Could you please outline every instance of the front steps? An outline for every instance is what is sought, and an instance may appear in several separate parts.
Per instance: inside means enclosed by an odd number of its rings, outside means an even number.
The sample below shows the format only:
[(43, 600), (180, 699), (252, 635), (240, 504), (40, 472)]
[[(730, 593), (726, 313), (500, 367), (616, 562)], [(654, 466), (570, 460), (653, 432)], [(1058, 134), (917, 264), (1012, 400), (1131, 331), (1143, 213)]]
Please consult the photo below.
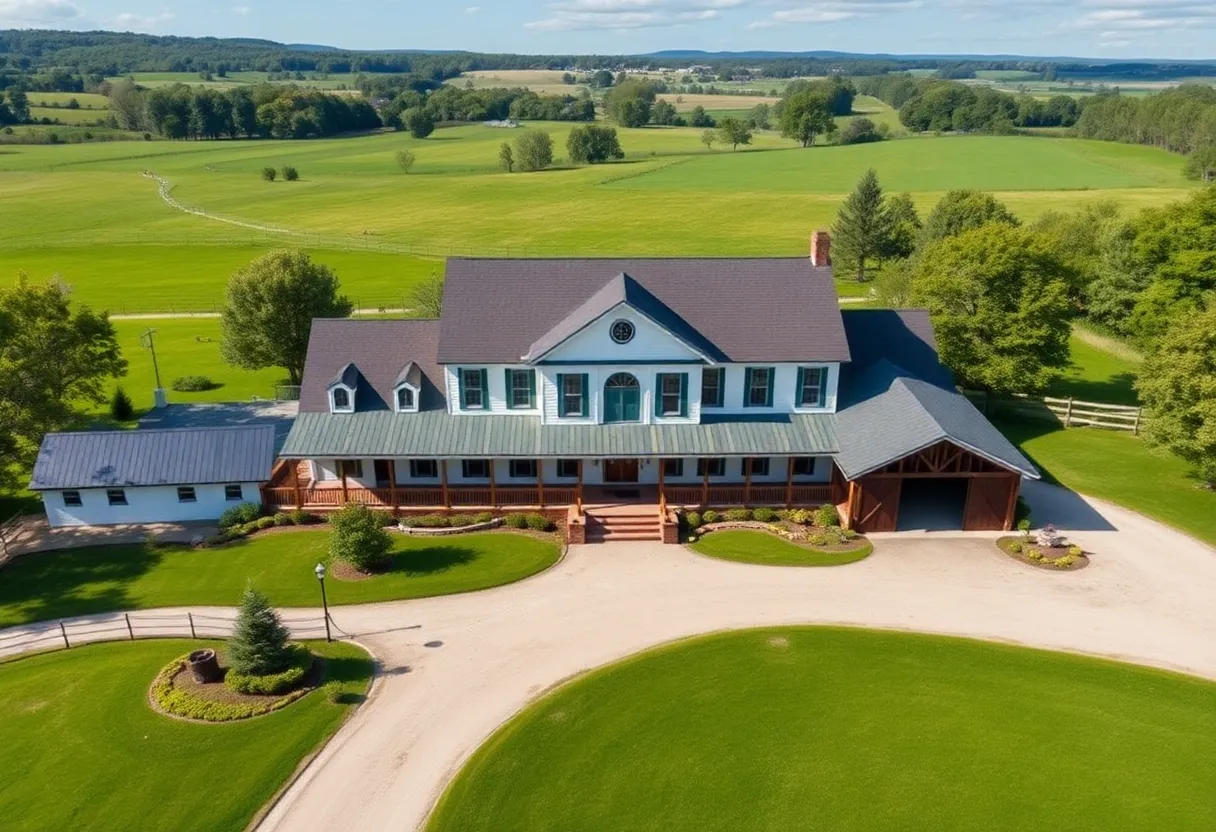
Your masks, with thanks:
[(657, 505), (585, 507), (586, 525), (586, 543), (592, 543), (627, 541), (651, 541), (658, 542), (662, 540), (662, 534)]

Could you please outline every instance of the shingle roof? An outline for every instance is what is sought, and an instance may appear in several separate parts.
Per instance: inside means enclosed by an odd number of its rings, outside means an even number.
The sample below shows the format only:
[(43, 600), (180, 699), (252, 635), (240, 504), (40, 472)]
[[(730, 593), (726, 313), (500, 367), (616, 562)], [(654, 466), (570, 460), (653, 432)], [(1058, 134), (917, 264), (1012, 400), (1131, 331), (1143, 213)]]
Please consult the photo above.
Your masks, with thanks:
[(938, 360), (930, 320), (925, 310), (847, 310), (842, 313), (855, 361), (842, 369), (836, 421), (839, 446), (836, 462), (847, 477), (854, 479), (944, 439), (963, 446), (1003, 466), (1033, 478), (1040, 476), (1032, 464), (954, 387), (949, 371)]
[(539, 417), (500, 415), (469, 417), (434, 411), (406, 416), (385, 411), (348, 414), (301, 413), (281, 454), (288, 458), (368, 456), (447, 457), (508, 456), (528, 458), (594, 456), (662, 456), (815, 455), (835, 453), (837, 446), (833, 417), (829, 414), (806, 414), (754, 417), (707, 418), (700, 424), (647, 425), (637, 424), (581, 425), (541, 425)]
[(357, 367), (353, 362), (349, 362), (342, 367), (331, 381), (329, 386), (340, 385), (356, 390), (360, 379), (360, 373)]
[(410, 361), (400, 372), (394, 382), (394, 388), (406, 384), (415, 387), (420, 387), (422, 379), (422, 372), (419, 364), (415, 361)]
[(416, 376), (421, 387), (420, 410), (444, 409), (443, 374), (436, 361), (440, 322), (434, 320), (318, 319), (313, 321), (301, 387), (300, 412), (329, 412), (327, 387), (348, 363), (358, 367), (359, 378), (355, 398), (356, 409), (361, 412), (381, 410), (392, 411), (392, 392), (403, 373), (409, 374), (409, 364), (416, 365), (418, 372)]
[(727, 360), (725, 355), (709, 340), (629, 275), (623, 273), (614, 277), (591, 297), (533, 343), (523, 357), (527, 361), (535, 361), (603, 315), (622, 304), (627, 304), (670, 332), (693, 349), (716, 362)]
[(468, 362), (515, 363), (562, 321), (572, 318), (617, 276), (626, 275), (672, 315), (720, 351), (722, 361), (849, 361), (849, 348), (840, 316), (830, 267), (814, 267), (807, 258), (735, 258), (547, 259), (518, 260), (453, 258), (447, 262), (438, 361), (445, 364)]
[(38, 455), (29, 487), (33, 490), (162, 485), (251, 482), (261, 482), (269, 479), (275, 455), (275, 429), (271, 424), (243, 427), (55, 433), (45, 435)]

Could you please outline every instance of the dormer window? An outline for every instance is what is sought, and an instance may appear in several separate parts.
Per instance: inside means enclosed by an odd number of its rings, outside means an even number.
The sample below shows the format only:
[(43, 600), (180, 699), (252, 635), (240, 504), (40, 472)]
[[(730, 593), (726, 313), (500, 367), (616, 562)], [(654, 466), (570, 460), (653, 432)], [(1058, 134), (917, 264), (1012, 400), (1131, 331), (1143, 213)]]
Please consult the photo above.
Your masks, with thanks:
[(416, 390), (412, 386), (406, 385), (401, 385), (396, 389), (395, 398), (396, 410), (399, 412), (418, 412), (418, 395)]
[(353, 399), (352, 392), (344, 387), (339, 386), (334, 388), (330, 391), (331, 401), (331, 408), (333, 412), (353, 412)]

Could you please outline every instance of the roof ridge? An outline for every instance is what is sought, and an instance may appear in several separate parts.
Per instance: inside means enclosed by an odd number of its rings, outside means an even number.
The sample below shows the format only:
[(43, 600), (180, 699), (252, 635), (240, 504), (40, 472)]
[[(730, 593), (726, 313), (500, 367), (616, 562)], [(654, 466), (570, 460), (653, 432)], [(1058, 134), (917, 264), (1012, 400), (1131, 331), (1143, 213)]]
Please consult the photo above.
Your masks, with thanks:
[(130, 429), (114, 429), (67, 431), (54, 431), (46, 433), (43, 437), (56, 436), (103, 436), (108, 435), (141, 436), (152, 434), (187, 432), (213, 431), (252, 430), (268, 429), (274, 430), (274, 424), (261, 424), (227, 425), (178, 427), (166, 428), (150, 428), (138, 427)]

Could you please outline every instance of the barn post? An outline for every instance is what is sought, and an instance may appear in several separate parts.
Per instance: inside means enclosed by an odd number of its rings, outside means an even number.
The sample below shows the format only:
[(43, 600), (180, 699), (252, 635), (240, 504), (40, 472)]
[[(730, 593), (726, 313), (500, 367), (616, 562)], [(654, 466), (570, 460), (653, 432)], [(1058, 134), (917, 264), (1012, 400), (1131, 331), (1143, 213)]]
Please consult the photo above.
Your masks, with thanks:
[(348, 466), (346, 460), (339, 460), (338, 464), (340, 468), (341, 481), (342, 503), (344, 507), (348, 501), (348, 481), (347, 476)]
[(298, 470), (299, 460), (291, 460), (290, 463), (292, 467), (292, 481), (294, 494), (295, 506), (297, 510), (302, 510), (303, 504)]

